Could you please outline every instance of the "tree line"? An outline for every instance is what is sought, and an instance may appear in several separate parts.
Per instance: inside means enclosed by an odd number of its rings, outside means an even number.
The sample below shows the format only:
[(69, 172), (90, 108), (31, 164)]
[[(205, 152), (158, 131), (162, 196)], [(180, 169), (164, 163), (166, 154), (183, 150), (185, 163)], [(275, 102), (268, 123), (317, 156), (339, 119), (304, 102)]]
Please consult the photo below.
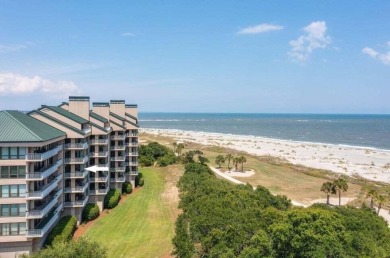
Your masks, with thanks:
[(241, 164), (241, 172), (244, 172), (244, 163), (247, 162), (246, 157), (242, 155), (240, 156), (234, 156), (230, 153), (229, 153), (225, 155), (220, 155), (216, 156), (215, 161), (215, 163), (221, 168), (223, 163), (224, 165), (226, 161), (227, 163), (227, 168), (229, 171), (233, 168), (229, 166), (231, 161), (233, 163), (231, 164), (235, 167), (235, 171), (239, 171), (238, 168), (239, 164)]

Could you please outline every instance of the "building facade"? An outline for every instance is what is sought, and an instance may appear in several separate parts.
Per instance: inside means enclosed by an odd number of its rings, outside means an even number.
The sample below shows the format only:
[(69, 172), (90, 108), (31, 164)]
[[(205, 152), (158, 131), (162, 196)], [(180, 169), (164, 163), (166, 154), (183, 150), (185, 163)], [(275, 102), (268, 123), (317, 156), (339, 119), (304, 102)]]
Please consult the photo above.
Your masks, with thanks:
[(135, 178), (138, 174), (138, 118), (137, 105), (127, 105), (124, 100), (112, 100), (108, 102), (96, 102), (91, 105), (89, 97), (78, 97), (69, 97), (69, 102), (64, 102), (57, 106), (43, 106), (26, 114), (18, 111), (0, 111), (0, 250), (0, 257), (14, 257), (20, 253), (29, 253), (39, 249), (43, 244), (48, 234), (62, 216), (73, 215), (81, 222), (83, 209), (87, 203), (96, 203), (102, 211), (105, 196), (111, 188), (122, 189), (123, 182), (129, 182), (134, 186)]

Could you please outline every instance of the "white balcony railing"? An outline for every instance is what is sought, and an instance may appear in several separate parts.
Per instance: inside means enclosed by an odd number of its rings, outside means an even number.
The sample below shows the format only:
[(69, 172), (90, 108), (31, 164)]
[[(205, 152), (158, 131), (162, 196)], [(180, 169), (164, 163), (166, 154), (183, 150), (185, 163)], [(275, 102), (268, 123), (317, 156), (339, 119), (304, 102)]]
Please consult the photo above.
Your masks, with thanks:
[(64, 178), (85, 178), (85, 177), (89, 172), (85, 170), (86, 171), (84, 171), (68, 172), (64, 173)]
[(88, 183), (84, 183), (84, 184), (80, 186), (70, 187), (65, 187), (64, 190), (65, 193), (81, 193), (85, 192), (85, 191), (88, 187)]
[(82, 164), (86, 163), (89, 159), (89, 158), (90, 157), (86, 156), (82, 158), (65, 158), (64, 161), (65, 164)]
[(110, 160), (113, 161), (125, 161), (125, 156), (119, 156), (115, 157), (111, 157)]
[(122, 149), (122, 151), (126, 149), (126, 146), (122, 145), (123, 146), (112, 146), (109, 148), (113, 151), (121, 151)]
[(86, 142), (82, 142), (84, 143), (69, 143), (64, 145), (64, 148), (67, 149), (87, 149), (88, 147), (88, 143)]
[(138, 156), (138, 152), (129, 152), (125, 154), (128, 156)]
[(117, 182), (115, 183), (121, 182), (125, 182), (125, 177), (119, 177), (115, 178), (111, 178), (111, 182)]
[(42, 180), (46, 178), (58, 170), (58, 169), (63, 163), (63, 159), (62, 159), (60, 160), (59, 160), (51, 166), (42, 168), (40, 171), (26, 174), (26, 180), (29, 181), (37, 181)]
[(138, 142), (129, 142), (128, 141), (127, 146), (131, 147), (136, 146), (138, 146)]
[(93, 182), (107, 182), (108, 178), (108, 175), (100, 177), (90, 177), (90, 181)]
[(90, 144), (93, 145), (107, 145), (108, 143), (108, 139), (92, 139), (94, 140), (90, 140)]
[(64, 207), (84, 207), (88, 201), (88, 196), (87, 196), (85, 197), (83, 198), (85, 199), (74, 201), (64, 202)]
[(138, 171), (130, 171), (130, 173), (129, 171), (130, 175), (138, 175)]
[(107, 157), (108, 155), (108, 151), (105, 151), (101, 152), (90, 152), (90, 157)]
[(127, 168), (123, 167), (114, 167), (109, 170), (112, 172), (125, 172), (125, 169)]
[(31, 200), (38, 199), (42, 199), (45, 197), (53, 190), (57, 187), (60, 180), (62, 180), (62, 174), (59, 174), (54, 180), (37, 191), (33, 191), (29, 192), (26, 193), (26, 199)]
[(25, 157), (25, 160), (28, 161), (43, 161), (55, 155), (64, 148), (63, 147), (62, 145), (59, 145), (53, 149), (47, 151), (42, 153), (27, 153)]
[(41, 228), (39, 229), (31, 229), (26, 231), (26, 236), (31, 238), (38, 237), (42, 237), (47, 233), (60, 217), (61, 210), (63, 209), (63, 204), (61, 203), (54, 212), (51, 219)]
[(108, 188), (104, 188), (104, 189), (91, 190), (90, 193), (92, 195), (103, 195), (107, 194), (109, 189)]
[(88, 134), (89, 133), (91, 132), (91, 127), (87, 127), (89, 128), (84, 128), (82, 129), (84, 133)]
[(126, 162), (126, 165), (129, 166), (138, 166), (138, 162)]
[(126, 136), (127, 135), (111, 135), (110, 138), (112, 140), (125, 140)]
[(31, 210), (26, 212), (26, 217), (29, 219), (38, 219), (42, 218), (46, 215), (47, 215), (50, 210), (58, 203), (58, 197), (62, 195), (63, 191), (61, 188), (60, 190), (56, 192), (52, 199), (47, 204), (43, 206), (38, 209)]

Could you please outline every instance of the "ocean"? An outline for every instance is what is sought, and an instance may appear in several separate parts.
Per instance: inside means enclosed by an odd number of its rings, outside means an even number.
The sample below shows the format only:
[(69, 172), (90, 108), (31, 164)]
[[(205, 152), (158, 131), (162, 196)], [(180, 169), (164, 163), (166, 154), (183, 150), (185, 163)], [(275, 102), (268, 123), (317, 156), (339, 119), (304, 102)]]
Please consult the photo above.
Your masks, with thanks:
[(355, 146), (376, 148), (379, 149), (390, 150), (390, 115), (362, 115), (308, 114), (237, 114), (224, 113), (222, 114), (214, 113), (140, 113), (139, 118), (140, 128), (174, 129), (241, 135), (248, 135), (287, 140)]

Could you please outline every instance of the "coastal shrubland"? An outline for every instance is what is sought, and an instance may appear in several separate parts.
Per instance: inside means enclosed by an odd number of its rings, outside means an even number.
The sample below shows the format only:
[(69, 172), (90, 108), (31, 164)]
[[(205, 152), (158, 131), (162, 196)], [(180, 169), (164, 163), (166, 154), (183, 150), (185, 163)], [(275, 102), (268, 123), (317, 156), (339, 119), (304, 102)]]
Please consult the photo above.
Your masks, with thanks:
[(175, 248), (173, 253), (179, 257), (329, 257), (386, 257), (390, 255), (390, 230), (383, 218), (377, 216), (373, 210), (365, 208), (339, 207), (316, 204), (308, 208), (293, 207), (286, 196), (274, 196), (265, 187), (259, 187), (255, 189), (250, 185), (234, 185), (230, 183), (216, 178), (207, 167), (196, 162), (186, 165), (184, 174), (178, 184), (180, 195), (180, 202), (179, 207), (183, 212), (176, 221), (176, 232), (173, 242)]
[(177, 162), (177, 158), (175, 154), (171, 149), (164, 146), (156, 142), (152, 142), (145, 145), (140, 145), (139, 150), (139, 162), (141, 166), (143, 166), (147, 167), (152, 166), (156, 164), (161, 167), (164, 167), (173, 164)]

